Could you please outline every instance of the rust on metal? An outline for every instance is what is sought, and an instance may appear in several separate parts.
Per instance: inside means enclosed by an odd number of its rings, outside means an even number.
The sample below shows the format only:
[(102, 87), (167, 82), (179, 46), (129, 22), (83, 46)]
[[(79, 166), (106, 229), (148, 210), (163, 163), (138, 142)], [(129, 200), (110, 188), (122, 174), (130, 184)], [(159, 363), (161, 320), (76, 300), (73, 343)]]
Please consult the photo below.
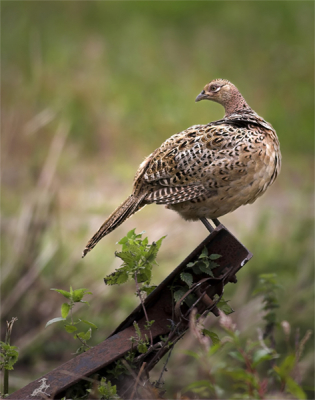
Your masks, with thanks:
[[(170, 349), (166, 342), (171, 341), (175, 344), (188, 328), (189, 314), (192, 308), (182, 304), (183, 298), (174, 306), (170, 287), (174, 281), (190, 262), (196, 261), (205, 247), (208, 249), (208, 254), (221, 254), (219, 267), (213, 270), (214, 278), (207, 275), (195, 275), (193, 284), (190, 290), (197, 294), (198, 298), (194, 305), (199, 313), (210, 312), (217, 316), (218, 310), (213, 299), (215, 295), (222, 296), (225, 285), (230, 282), (236, 282), (236, 274), (250, 259), (252, 255), (221, 223), (214, 230), (144, 301), (149, 320), (155, 321), (151, 327), (151, 331), (155, 348), (143, 355), (139, 356), (141, 363), (145, 362), (145, 370), (147, 374)], [(23, 399), (62, 398), (66, 390), (74, 385), (82, 379), (98, 372), (124, 356), (132, 349), (131, 337), (136, 336), (133, 322), (137, 322), (142, 334), (149, 334), (145, 327), (146, 321), (141, 303), (116, 329), (108, 338), (96, 346), (70, 360), (57, 368), (7, 397), (9, 399)], [(160, 340), (160, 335), (168, 335), (167, 340), (163, 344)], [(40, 391), (41, 383), (44, 378), (46, 383), (44, 390)]]

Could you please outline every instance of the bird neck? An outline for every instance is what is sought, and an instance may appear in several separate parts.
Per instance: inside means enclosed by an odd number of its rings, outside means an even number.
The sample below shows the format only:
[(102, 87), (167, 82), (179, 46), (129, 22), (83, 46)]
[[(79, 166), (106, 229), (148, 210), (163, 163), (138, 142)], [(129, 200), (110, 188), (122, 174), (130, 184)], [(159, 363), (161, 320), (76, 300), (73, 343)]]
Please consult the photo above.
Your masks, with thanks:
[(234, 93), (233, 92), (232, 96), (229, 96), (229, 98), (225, 100), (224, 104), (225, 112), (225, 117), (227, 117), (232, 114), (237, 113), (241, 113), (245, 111), (252, 111), (251, 107), (247, 104), (243, 96), (238, 91)]

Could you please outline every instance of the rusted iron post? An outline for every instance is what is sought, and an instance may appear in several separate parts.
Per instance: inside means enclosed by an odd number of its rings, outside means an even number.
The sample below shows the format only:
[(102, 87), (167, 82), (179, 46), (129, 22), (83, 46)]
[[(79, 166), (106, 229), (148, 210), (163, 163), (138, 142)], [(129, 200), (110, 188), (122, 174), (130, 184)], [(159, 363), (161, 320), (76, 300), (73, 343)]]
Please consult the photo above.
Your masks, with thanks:
[[(252, 255), (221, 223), (214, 230), (145, 300), (144, 303), (149, 319), (155, 321), (151, 328), (154, 348), (143, 355), (138, 355), (139, 368), (145, 364), (143, 368), (146, 375), (171, 348), (167, 344), (170, 340), (174, 345), (188, 328), (189, 315), (193, 307), (196, 307), (199, 313), (208, 312), (218, 315), (216, 304), (213, 300), (215, 295), (222, 296), (225, 285), (230, 282), (236, 283), (236, 273), (251, 259)], [(72, 359), (7, 397), (9, 399), (35, 399), (52, 398), (59, 399), (63, 397), (67, 390), (84, 378), (97, 373), (104, 374), (105, 368), (116, 361), (123, 358), (127, 353), (133, 349), (130, 337), (135, 336), (134, 321), (138, 324), (142, 334), (149, 334), (145, 327), (146, 321), (142, 307), (140, 304), (118, 327), (106, 340), (82, 354)], [(189, 292), (194, 292), (197, 296), (197, 300), (191, 308), (182, 303), (186, 295), (175, 305), (172, 297), (172, 293), (170, 288), (174, 281), (186, 267), (188, 263), (196, 261), (201, 253), (206, 246), (209, 254), (221, 254), (220, 265), (213, 271), (214, 277), (203, 275), (194, 276), (194, 282)], [(119, 395), (123, 392), (127, 399), (131, 389), (131, 384), (128, 392), (128, 380), (118, 382)], [(161, 342), (160, 335), (167, 335), (167, 340)]]

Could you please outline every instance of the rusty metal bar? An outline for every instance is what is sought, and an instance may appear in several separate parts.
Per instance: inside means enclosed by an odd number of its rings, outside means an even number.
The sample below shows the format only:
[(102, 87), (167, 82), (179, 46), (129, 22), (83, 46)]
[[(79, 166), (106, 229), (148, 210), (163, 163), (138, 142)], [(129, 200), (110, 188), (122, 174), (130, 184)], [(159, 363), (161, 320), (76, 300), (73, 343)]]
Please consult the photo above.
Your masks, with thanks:
[[(220, 266), (214, 270), (214, 278), (204, 275), (194, 276), (194, 284), (192, 288), (199, 296), (196, 305), (198, 312), (210, 311), (217, 316), (215, 304), (212, 299), (215, 294), (222, 294), (224, 286), (230, 282), (236, 282), (236, 273), (251, 259), (252, 255), (221, 223), (214, 230), (150, 295), (144, 301), (149, 320), (155, 321), (151, 328), (154, 343), (160, 342), (160, 335), (169, 335), (168, 339), (176, 343), (177, 339), (188, 329), (188, 318), (190, 310), (187, 306), (181, 305), (182, 300), (176, 305), (177, 311), (173, 325), (177, 323), (175, 331), (170, 321), (174, 315), (174, 304), (170, 287), (174, 281), (186, 267), (188, 263), (197, 260), (203, 249), (207, 247), (209, 254), (221, 254)], [(64, 395), (66, 390), (74, 385), (82, 379), (100, 371), (117, 360), (122, 358), (132, 349), (131, 336), (135, 336), (134, 321), (138, 323), (142, 334), (149, 333), (144, 327), (146, 322), (141, 303), (116, 329), (106, 340), (82, 354), (77, 356), (7, 397), (9, 399), (25, 399), (60, 398)], [(141, 357), (141, 362), (146, 362), (145, 373), (149, 372), (170, 348), (165, 345), (158, 351), (154, 351)]]

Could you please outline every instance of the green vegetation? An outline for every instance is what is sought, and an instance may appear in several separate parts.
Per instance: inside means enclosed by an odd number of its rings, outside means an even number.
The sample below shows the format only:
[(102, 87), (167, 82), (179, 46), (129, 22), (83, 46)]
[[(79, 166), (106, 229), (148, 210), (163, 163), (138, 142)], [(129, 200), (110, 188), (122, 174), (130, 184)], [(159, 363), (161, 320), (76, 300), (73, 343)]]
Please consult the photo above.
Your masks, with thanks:
[[(145, 292), (146, 294), (150, 294), (156, 286), (150, 286), (152, 275), (152, 269), (155, 264), (157, 266), (156, 257), (165, 236), (149, 245), (147, 237), (142, 239), (143, 232), (139, 234), (135, 234), (135, 229), (133, 229), (123, 238), (117, 243), (122, 245), (122, 252), (115, 252), (115, 256), (121, 259), (123, 262), (122, 266), (104, 279), (107, 285), (119, 285), (127, 282), (129, 277), (136, 281), (137, 295), (140, 296), (140, 292)], [(139, 287), (138, 283), (142, 283), (142, 287)]]
[[(188, 263), (184, 271), (180, 274), (180, 278), (187, 286), (182, 287), (182, 284), (178, 286), (175, 281), (173, 288), (173, 295), (175, 302), (178, 302), (185, 294), (192, 285), (193, 283), (193, 276), (191, 272), (197, 275), (204, 273), (212, 277), (214, 276), (212, 270), (218, 266), (219, 264), (214, 261), (222, 256), (215, 254), (208, 255), (208, 251), (207, 248), (204, 248), (197, 261)], [(189, 294), (185, 299), (186, 304), (189, 306), (193, 305), (197, 297), (193, 294)]]
[[(252, 338), (244, 340), (236, 325), (228, 315), (232, 311), (221, 297), (218, 307), (222, 306), (219, 319), (220, 327), (228, 335), (220, 340), (218, 334), (205, 328), (204, 324), (206, 316), (197, 315), (197, 309), (192, 309), (190, 316), (190, 331), (198, 341), (202, 352), (186, 350), (185, 354), (194, 358), (207, 379), (197, 380), (182, 389), (183, 393), (193, 393), (203, 398), (230, 399), (242, 399), (289, 398), (306, 399), (306, 394), (301, 385), (300, 362), (304, 348), (312, 333), (309, 329), (303, 338), (295, 337), (295, 348), (292, 352), (290, 341), (291, 325), (286, 321), (277, 324), (278, 292), (281, 287), (278, 283), (276, 274), (260, 274), (259, 284), (253, 294), (262, 296), (265, 325), (264, 330), (258, 328), (258, 340), (253, 342)], [(112, 285), (119, 285), (127, 282), (129, 274), (135, 281), (137, 290), (136, 294), (140, 297), (145, 316), (148, 318), (139, 287), (138, 276), (140, 282), (145, 282), (146, 286), (150, 284), (153, 264), (157, 265), (155, 259), (160, 248), (163, 238), (156, 243), (148, 244), (148, 238), (142, 239), (142, 234), (136, 234), (134, 229), (118, 242), (122, 245), (122, 251), (114, 254), (123, 260), (124, 264), (106, 279)], [(133, 324), (136, 336), (129, 339), (137, 345), (123, 359), (119, 359), (103, 371), (104, 376), (95, 376), (97, 380), (88, 378), (89, 385), (83, 381), (70, 388), (65, 396), (75, 399), (86, 399), (91, 393), (95, 399), (119, 399), (117, 388), (107, 377), (112, 377), (115, 381), (123, 375), (130, 375), (139, 363), (136, 357), (137, 352), (143, 354), (148, 352), (149, 346), (153, 346), (147, 335), (142, 333), (136, 320)], [(184, 271), (193, 270), (195, 275), (205, 273), (213, 277), (212, 270), (220, 265), (214, 262), (222, 256), (215, 254), (208, 255), (208, 250), (204, 248), (197, 261), (189, 263), (179, 278), (190, 289), (193, 285), (193, 274)], [(66, 331), (70, 333), (77, 330), (76, 325), (72, 318), (72, 309), (75, 302), (83, 302), (83, 294), (92, 294), (85, 289), (73, 290), (70, 286), (70, 292), (53, 289), (69, 299), (70, 303), (64, 303), (61, 308), (62, 317), (49, 321), (46, 326), (64, 319), (71, 313), (71, 325), (65, 325)], [(158, 381), (154, 382), (146, 381), (146, 396), (150, 393), (154, 399), (163, 386), (162, 377), (172, 351), (170, 350)], [(281, 355), (277, 353), (274, 332), (278, 328), (283, 331), (287, 345), (286, 351)], [(74, 336), (83, 342), (83, 350), (87, 347), (85, 334), (82, 332)], [(183, 295), (177, 296), (179, 290), (174, 293), (174, 300), (178, 302)], [(156, 321), (147, 321), (147, 330)], [(133, 394), (137, 392), (138, 385), (134, 384)], [(230, 381), (231, 385), (226, 385), (224, 378)], [(168, 340), (167, 336), (160, 340)], [(216, 363), (214, 368), (211, 363)], [(175, 323), (173, 329), (177, 329)]]
[[(143, 300), (143, 294), (148, 295), (154, 290), (156, 286), (151, 286), (152, 271), (153, 265), (158, 265), (156, 261), (157, 254), (161, 246), (163, 240), (165, 236), (150, 245), (147, 237), (142, 239), (143, 232), (136, 234), (134, 229), (126, 233), (128, 234), (118, 242), (122, 247), (122, 252), (115, 252), (115, 256), (121, 259), (123, 262), (122, 266), (104, 279), (105, 283), (108, 285), (119, 285), (127, 282), (129, 277), (135, 281), (136, 290), (136, 294), (139, 298), (146, 318), (145, 328), (149, 330), (152, 325), (155, 321), (153, 320), (149, 321)], [(134, 322), (136, 337), (129, 338), (134, 343), (136, 343), (139, 353), (146, 353), (149, 344), (153, 346), (152, 336), (150, 330), (150, 343), (146, 333), (143, 340), (138, 324)]]
[[(110, 381), (106, 382), (106, 378), (102, 378), (99, 385), (97, 387), (97, 393), (92, 393), (97, 396), (96, 398), (112, 400), (119, 399), (119, 397), (117, 393), (116, 385), (112, 385)], [(92, 389), (90, 389), (86, 390), (90, 393), (92, 392)]]
[[(80, 256), (87, 241), (105, 219), (130, 193), (133, 176), (140, 162), (169, 136), (189, 126), (221, 118), (224, 110), (218, 105), (207, 102), (195, 104), (194, 99), (206, 83), (219, 76), (235, 83), (254, 110), (272, 124), (278, 132), (283, 156), (283, 167), (278, 180), (260, 200), (222, 218), (222, 222), (255, 256), (240, 272), (237, 285), (227, 284), (225, 296), (236, 311), (231, 317), (244, 341), (253, 340), (262, 321), (261, 305), (265, 295), (251, 296), (261, 274), (277, 274), (277, 282), (282, 288), (277, 293), (276, 325), (273, 330), (279, 369), (287, 351), (288, 339), (277, 326), (287, 320), (291, 328), (291, 350), (295, 339), (299, 342), (313, 326), (314, 304), (314, 256), (313, 152), (314, 146), (314, 53), (313, 38), (314, 16), (312, 2), (195, 2), (191, 1), (135, 2), (5, 2), (1, 3), (1, 63), (2, 75), (1, 106), (1, 157), (2, 161), (1, 222), (1, 309), (4, 322), (17, 315), (20, 329), (13, 329), (11, 343), (19, 348), (19, 361), (10, 374), (10, 391), (20, 388), (68, 359), (77, 346), (56, 324), (44, 330), (46, 322), (58, 315), (62, 302), (50, 288), (89, 288), (92, 293), (89, 310), (80, 302), (74, 304), (73, 317), (79, 312), (83, 319), (93, 321), (98, 328), (88, 343), (93, 346), (108, 336), (138, 303), (132, 284), (124, 286), (124, 292), (103, 283), (103, 278), (117, 269), (119, 260), (112, 257), (119, 239), (136, 226), (156, 242), (162, 236), (167, 235), (159, 254), (159, 267), (154, 269), (152, 279), (156, 284), (166, 277), (207, 234), (202, 224), (183, 221), (175, 213), (158, 206), (146, 207), (101, 241), (83, 261)], [(174, 349), (164, 378), (167, 393), (175, 398), (182, 389), (181, 382), (193, 382), (200, 367), (196, 362), (188, 368), (183, 349), (194, 351), (198, 343), (187, 335)], [(314, 343), (310, 340), (305, 343), (300, 369), (302, 389), (308, 398), (313, 399)], [(217, 319), (209, 316), (204, 329), (216, 329)], [(5, 322), (0, 337), (5, 338)], [(207, 379), (200, 370), (200, 379)]]
[[(81, 345), (76, 351), (75, 354), (80, 354), (91, 347), (86, 342), (91, 339), (92, 333), (92, 329), (97, 329), (97, 326), (93, 323), (84, 319), (73, 320), (73, 308), (76, 303), (83, 303), (89, 305), (89, 303), (82, 298), (87, 294), (93, 294), (84, 288), (74, 290), (70, 286), (70, 293), (64, 290), (56, 289), (50, 289), (61, 294), (70, 301), (67, 303), (63, 303), (61, 307), (61, 317), (57, 317), (47, 322), (46, 327), (54, 323), (62, 321), (67, 321), (68, 314), (70, 314), (70, 319), (69, 323), (65, 323), (64, 327), (66, 332), (70, 334), (74, 334), (74, 338), (79, 340)], [(79, 327), (75, 326), (81, 323), (88, 326), (88, 329), (85, 333), (84, 331), (78, 332), (78, 328)]]
[[(267, 346), (261, 336), (257, 341), (246, 340), (229, 317), (221, 315), (220, 324), (227, 336), (218, 341), (210, 346), (210, 342), (198, 329), (198, 325), (195, 321), (192, 330), (202, 347), (202, 352), (194, 351), (186, 351), (187, 356), (194, 357), (203, 373), (208, 379), (197, 380), (182, 389), (184, 393), (194, 392), (199, 398), (234, 399), (284, 399), (289, 398), (306, 399), (306, 394), (299, 383), (299, 360), (297, 354), (291, 352), (280, 359), (280, 355), (274, 349)], [(310, 335), (307, 333), (298, 346), (309, 339)]]
[[(3, 380), (3, 384), (1, 392), (5, 397), (9, 392), (9, 371), (12, 371), (14, 369), (13, 367), (18, 360), (19, 354), (18, 348), (10, 344), (11, 340), (11, 336), (14, 323), (17, 321), (17, 318), (12, 318), (10, 322), (7, 321), (6, 326), (6, 330), (5, 341), (0, 341), (0, 371), (2, 371)], [(0, 395), (2, 398), (1, 394)]]
[[(264, 319), (266, 323), (263, 332), (260, 327), (257, 331), (257, 339), (244, 337), (244, 333), (239, 331), (236, 324), (226, 314), (220, 313), (220, 328), (227, 336), (220, 339), (214, 332), (205, 331), (201, 322), (196, 319), (194, 315), (191, 316), (191, 331), (199, 343), (200, 351), (184, 351), (187, 355), (194, 358), (200, 367), (198, 373), (203, 375), (208, 379), (196, 380), (183, 389), (184, 393), (194, 392), (199, 398), (234, 399), (284, 399), (288, 398), (307, 399), (306, 394), (301, 385), (300, 360), (306, 342), (310, 339), (311, 331), (307, 331), (303, 338), (295, 337), (294, 351), (291, 346), (290, 325), (286, 320), (281, 325), (276, 323), (276, 314), (275, 310), (278, 306), (276, 298), (280, 287), (277, 282), (277, 274), (262, 274), (260, 280), (258, 288), (254, 291), (254, 295), (259, 293), (263, 296), (264, 308)], [(286, 351), (280, 354), (276, 351), (277, 347), (272, 333), (274, 328), (278, 328), (287, 343)]]

